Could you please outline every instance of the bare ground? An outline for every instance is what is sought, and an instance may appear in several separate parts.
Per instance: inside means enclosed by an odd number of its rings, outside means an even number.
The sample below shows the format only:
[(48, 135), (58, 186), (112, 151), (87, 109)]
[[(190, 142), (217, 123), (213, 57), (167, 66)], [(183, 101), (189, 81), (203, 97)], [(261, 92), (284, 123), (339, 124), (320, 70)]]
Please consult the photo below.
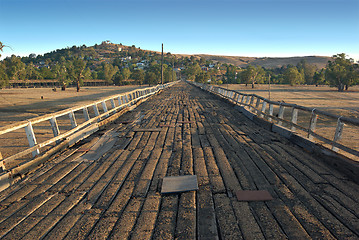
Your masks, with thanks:
[(105, 86), (100, 87), (82, 87), (80, 92), (76, 92), (76, 88), (67, 88), (65, 92), (59, 89), (55, 92), (50, 88), (22, 88), (4, 89), (0, 90), (0, 127), (16, 122), (46, 114), (55, 112), (81, 104), (95, 101), (99, 99), (129, 91), (139, 87), (139, 86)]
[[(359, 118), (359, 86), (350, 87), (349, 91), (339, 92), (334, 88), (327, 86), (301, 86), (279, 85), (271, 85), (270, 99), (274, 101), (282, 101), (293, 104), (316, 108), (336, 114), (352, 118)], [(269, 85), (265, 84), (256, 84), (254, 90), (249, 83), (247, 87), (245, 84), (229, 84), (228, 87), (233, 90), (237, 90), (244, 93), (251, 94), (255, 94), (269, 99)], [(226, 88), (227, 88), (226, 83), (220, 86)]]

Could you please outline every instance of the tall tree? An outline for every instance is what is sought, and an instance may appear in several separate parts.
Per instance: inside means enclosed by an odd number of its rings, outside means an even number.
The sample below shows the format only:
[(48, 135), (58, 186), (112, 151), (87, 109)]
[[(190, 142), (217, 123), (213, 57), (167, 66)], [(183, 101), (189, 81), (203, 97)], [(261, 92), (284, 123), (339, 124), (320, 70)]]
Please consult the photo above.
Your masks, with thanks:
[(105, 63), (107, 64), (104, 64), (103, 69), (104, 79), (105, 79), (107, 83), (111, 84), (113, 83), (113, 79), (115, 75), (119, 70), (117, 66), (113, 66), (112, 64)]
[(154, 85), (158, 83), (158, 79), (155, 73), (151, 72), (147, 71), (149, 72), (146, 72), (145, 78), (145, 82), (150, 86), (151, 84)]
[(137, 84), (141, 85), (141, 83), (142, 85), (145, 78), (145, 74), (144, 70), (140, 69), (136, 69), (132, 72), (131, 77), (132, 79), (136, 80)]
[(258, 82), (262, 82), (265, 78), (265, 73), (264, 69), (260, 66), (254, 66), (250, 65), (241, 73), (240, 77), (242, 82), (246, 83), (250, 83), (252, 84), (252, 88), (254, 88), (254, 84)]
[(82, 79), (85, 78), (84, 71), (85, 73), (86, 66), (86, 62), (82, 59), (78, 57), (77, 57), (73, 59), (72, 63), (70, 63), (67, 70), (68, 70), (70, 76), (75, 80), (76, 84), (77, 92), (81, 91), (80, 90), (80, 86), (82, 83)]
[(349, 86), (353, 85), (358, 79), (359, 78), (358, 73), (355, 69), (355, 67), (353, 64), (354, 62), (352, 58), (347, 59), (345, 53), (341, 53), (333, 56), (334, 57), (334, 61), (329, 61), (325, 72), (325, 76), (327, 80), (332, 86), (336, 86), (338, 89), (338, 91), (343, 91), (345, 87), (346, 91), (347, 90)]
[(121, 71), (121, 75), (123, 80), (128, 80), (130, 78), (131, 74), (131, 72), (129, 68), (123, 68)]
[(291, 66), (287, 68), (284, 73), (284, 80), (285, 82), (290, 84), (291, 85), (303, 84), (304, 82), (304, 76), (298, 71), (297, 67), (293, 66)]

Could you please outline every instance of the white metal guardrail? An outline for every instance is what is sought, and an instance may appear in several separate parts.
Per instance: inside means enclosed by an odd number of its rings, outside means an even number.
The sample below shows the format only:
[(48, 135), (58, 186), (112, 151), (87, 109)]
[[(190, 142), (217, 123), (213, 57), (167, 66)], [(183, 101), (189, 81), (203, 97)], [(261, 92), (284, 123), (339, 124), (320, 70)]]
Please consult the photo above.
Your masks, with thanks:
[[(34, 157), (40, 154), (41, 149), (52, 144), (60, 144), (63, 140), (67, 140), (67, 145), (71, 146), (85, 137), (97, 131), (101, 125), (100, 121), (105, 119), (128, 107), (132, 106), (142, 99), (146, 98), (175, 83), (175, 82), (135, 90), (128, 92), (111, 96), (85, 105), (81, 105), (58, 112), (30, 119), (6, 126), (0, 128), (0, 136), (9, 133), (24, 129), (30, 147), (13, 155), (0, 160), (0, 178), (2, 178), (5, 173), (11, 173), (12, 169), (8, 166), (12, 165), (11, 163), (16, 160), (30, 154)], [(37, 144), (37, 139), (34, 131), (33, 126), (37, 124), (44, 124), (47, 122), (52, 131), (53, 137), (43, 142)], [(71, 126), (69, 129), (64, 132), (60, 132), (60, 125), (57, 120), (67, 116), (67, 122), (70, 122)], [(82, 123), (78, 124), (75, 114), (81, 114), (84, 119)], [(90, 108), (93, 113), (92, 116), (88, 113)], [(101, 106), (100, 110), (97, 106)]]
[[(245, 94), (238, 91), (227, 89), (211, 85), (194, 82), (190, 83), (212, 93), (216, 94), (233, 102), (238, 105), (242, 106), (258, 117), (265, 119), (280, 126), (284, 126), (292, 131), (297, 133), (311, 140), (316, 139), (323, 143), (323, 145), (330, 148), (337, 153), (339, 149), (354, 156), (359, 157), (359, 153), (358, 149), (359, 145), (359, 127), (359, 120), (342, 116), (340, 116), (313, 108), (310, 108), (294, 104), (290, 104), (282, 102), (275, 102), (254, 94)], [(350, 129), (352, 137), (349, 137), (345, 143), (340, 141), (344, 133), (345, 129)], [(321, 126), (317, 125), (320, 118), (327, 123)], [(329, 122), (332, 122), (333, 127), (329, 130), (328, 126)], [(290, 110), (289, 114), (287, 113), (286, 109)], [(320, 127), (326, 127), (321, 130)], [(353, 148), (353, 144), (356, 146)]]

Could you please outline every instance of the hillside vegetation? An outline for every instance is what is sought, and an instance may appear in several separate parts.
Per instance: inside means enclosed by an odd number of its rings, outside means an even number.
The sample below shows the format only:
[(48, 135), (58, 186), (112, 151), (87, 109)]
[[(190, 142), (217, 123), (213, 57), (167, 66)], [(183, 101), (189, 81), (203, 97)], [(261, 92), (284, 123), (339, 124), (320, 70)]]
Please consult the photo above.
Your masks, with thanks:
[(330, 57), (313, 56), (284, 58), (264, 58), (231, 56), (197, 55), (189, 55), (165, 53), (163, 59), (160, 52), (145, 50), (135, 46), (126, 46), (105, 41), (93, 46), (76, 46), (59, 49), (43, 55), (30, 54), (26, 57), (11, 56), (0, 62), (0, 87), (8, 86), (17, 81), (27, 81), (47, 79), (55, 81), (64, 91), (69, 84), (75, 84), (78, 92), (84, 80), (101, 80), (109, 84), (121, 85), (130, 84), (155, 84), (172, 81), (181, 78), (202, 82), (218, 84), (227, 83), (242, 83), (251, 84), (253, 89), (257, 83), (287, 84), (294, 85), (302, 84), (313, 85), (329, 85), (337, 87), (339, 91), (347, 90), (350, 86), (358, 84), (359, 67), (343, 53)]

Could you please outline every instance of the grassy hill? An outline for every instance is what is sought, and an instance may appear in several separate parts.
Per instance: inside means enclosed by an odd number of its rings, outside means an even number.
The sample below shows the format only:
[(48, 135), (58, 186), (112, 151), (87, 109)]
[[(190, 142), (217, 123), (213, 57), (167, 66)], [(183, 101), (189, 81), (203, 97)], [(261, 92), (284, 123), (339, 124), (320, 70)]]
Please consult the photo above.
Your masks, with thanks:
[(229, 56), (220, 56), (214, 55), (198, 54), (200, 55), (193, 55), (198, 58), (202, 57), (208, 60), (217, 61), (223, 63), (232, 64), (241, 67), (245, 67), (250, 64), (253, 65), (258, 65), (267, 68), (275, 68), (288, 65), (289, 64), (293, 65), (297, 65), (300, 61), (305, 60), (307, 63), (316, 65), (320, 69), (325, 67), (329, 60), (333, 60), (331, 57), (323, 56), (315, 56), (293, 57), (280, 58), (272, 57), (261, 58), (253, 57)]

